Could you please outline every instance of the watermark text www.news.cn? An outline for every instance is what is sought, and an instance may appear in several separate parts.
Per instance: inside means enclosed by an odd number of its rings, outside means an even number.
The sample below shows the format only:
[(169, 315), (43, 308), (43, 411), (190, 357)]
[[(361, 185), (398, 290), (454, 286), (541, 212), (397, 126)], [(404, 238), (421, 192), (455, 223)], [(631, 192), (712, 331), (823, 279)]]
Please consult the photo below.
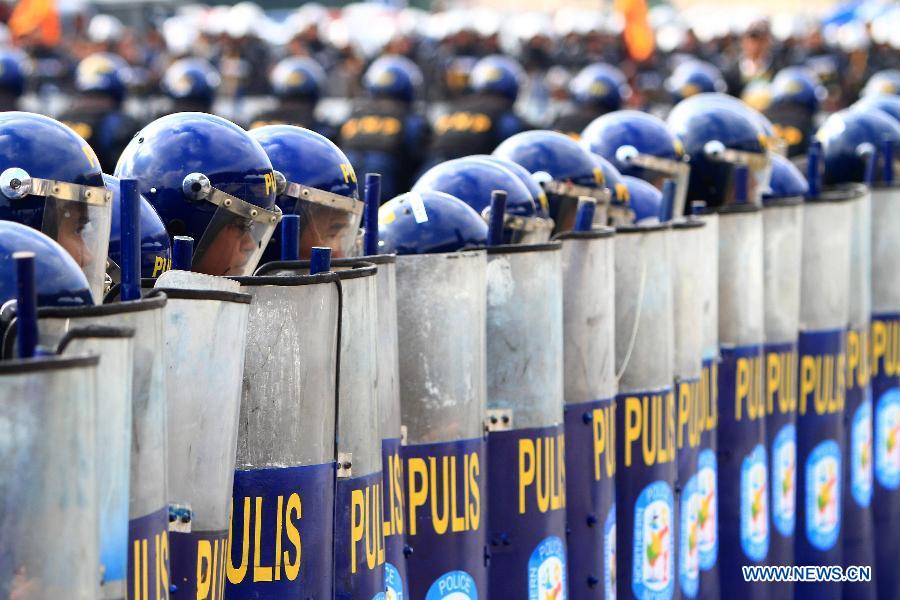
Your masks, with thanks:
[(748, 582), (871, 582), (871, 566), (850, 566), (844, 567), (836, 566), (742, 566), (744, 580)]

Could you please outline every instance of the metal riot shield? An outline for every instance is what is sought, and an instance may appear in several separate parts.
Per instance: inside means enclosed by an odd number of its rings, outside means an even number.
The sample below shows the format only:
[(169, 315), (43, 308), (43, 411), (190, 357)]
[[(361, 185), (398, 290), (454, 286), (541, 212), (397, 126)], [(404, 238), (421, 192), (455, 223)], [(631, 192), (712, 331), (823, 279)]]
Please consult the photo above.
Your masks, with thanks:
[(95, 600), (100, 595), (99, 543), (97, 515), (96, 444), (96, 399), (99, 357), (48, 357), (0, 362), (0, 532), (0, 595), (5, 598), (27, 600), (44, 600), (52, 598), (69, 598), (77, 600)]
[(751, 205), (737, 205), (719, 210), (719, 306), (719, 337), (721, 360), (718, 376), (719, 388), (719, 406), (717, 462), (719, 509), (718, 513), (721, 593), (723, 597), (766, 598), (769, 587), (764, 583), (744, 582), (741, 566), (766, 563), (769, 547), (769, 483), (767, 453), (765, 446), (765, 413), (762, 392), (762, 345), (764, 338), (764, 277), (763, 224), (761, 210)]
[(870, 381), (871, 363), (869, 359), (872, 280), (872, 257), (871, 252), (872, 234), (871, 195), (867, 189), (865, 194), (853, 203), (851, 229), (851, 251), (849, 297), (849, 324), (846, 343), (846, 392), (844, 418), (845, 452), (844, 457), (843, 530), (843, 563), (845, 568), (852, 565), (864, 565), (873, 567), (872, 578), (869, 582), (847, 582), (843, 583), (842, 596), (847, 600), (875, 600), (877, 593), (877, 578), (872, 508), (874, 478), (873, 461), (873, 412)]
[(697, 510), (697, 554), (699, 569), (699, 584), (698, 597), (719, 600), (720, 594), (718, 555), (719, 551), (717, 450), (719, 345), (718, 336), (718, 270), (719, 216), (713, 212), (701, 217), (705, 225), (700, 231), (700, 254), (703, 258), (696, 266), (697, 300), (701, 307), (701, 345), (702, 359), (698, 407), (698, 420), (701, 431), (700, 444), (697, 461), (697, 493), (699, 497), (699, 506)]
[(484, 422), (486, 407), (485, 351), (486, 253), (483, 249), (451, 253), (397, 256), (397, 295), (401, 412), (409, 443), (401, 448), (408, 506), (407, 535), (410, 598), (475, 600), (488, 597), (485, 560), (487, 500)]
[[(168, 597), (169, 582), (168, 559), (168, 511), (166, 491), (166, 404), (163, 314), (166, 303), (166, 295), (156, 290), (148, 297), (141, 300), (75, 308), (44, 307), (39, 310), (41, 344), (54, 348), (73, 330), (88, 327), (123, 327), (134, 329), (129, 422), (130, 452), (118, 454), (131, 461), (128, 487), (127, 598), (142, 600)], [(112, 417), (98, 422), (103, 427), (111, 424)], [(113, 582), (113, 575), (107, 570), (106, 581)], [(10, 332), (4, 341), (9, 344), (13, 336)]]
[(264, 599), (305, 598), (332, 600), (332, 571), (335, 459), (335, 435), (340, 287), (336, 274), (307, 275), (308, 270), (269, 270), (266, 264), (259, 272), (266, 275), (238, 279), (242, 292), (251, 296), (239, 428), (225, 597), (230, 599), (251, 598)]
[(617, 387), (615, 377), (614, 230), (606, 228), (587, 232), (568, 232), (556, 237), (562, 242), (564, 381), (564, 423), (565, 429), (567, 545), (576, 551), (568, 553), (568, 577), (569, 597), (575, 600), (600, 598), (615, 599), (615, 564), (611, 560), (615, 555), (616, 520), (615, 515), (615, 396)]
[[(767, 201), (763, 211), (764, 258), (764, 321), (765, 325), (763, 371), (766, 430), (766, 449), (769, 457), (771, 530), (770, 535), (769, 564), (793, 566), (796, 516), (796, 490), (797, 346), (799, 315), (803, 209), (801, 197)], [(794, 586), (789, 582), (772, 584), (772, 591), (789, 598)]]
[(488, 513), (489, 597), (532, 598), (547, 594), (561, 598), (567, 597), (565, 460), (563, 414), (563, 297), (560, 242), (546, 244), (493, 246), (488, 249), (486, 334), (488, 431)]
[[(795, 560), (797, 565), (842, 565), (842, 525), (843, 463), (845, 459), (844, 408), (846, 393), (846, 333), (849, 320), (849, 300), (851, 233), (854, 204), (866, 191), (860, 186), (848, 186), (827, 191), (804, 205), (798, 380), (797, 455), (797, 527)], [(841, 582), (810, 584), (797, 583), (797, 594), (814, 593), (818, 597), (841, 597)]]
[(874, 463), (875, 483), (873, 505), (879, 598), (885, 599), (895, 597), (900, 586), (900, 571), (896, 566), (896, 558), (900, 553), (900, 480), (900, 278), (897, 259), (900, 253), (900, 187), (885, 187), (872, 189), (872, 312), (871, 335), (871, 382), (874, 416)]
[(618, 228), (615, 240), (615, 264), (616, 360), (619, 382), (615, 419), (617, 468), (616, 476), (617, 548), (625, 552), (616, 562), (617, 575), (616, 597), (644, 598), (649, 597), (670, 598), (677, 593), (674, 488), (676, 480), (676, 414), (673, 388), (673, 310), (670, 229), (668, 225)]
[(677, 475), (675, 490), (675, 504), (676, 542), (678, 546), (677, 578), (682, 597), (694, 598), (698, 595), (700, 579), (699, 538), (701, 498), (698, 481), (700, 446), (705, 421), (701, 417), (701, 389), (703, 362), (703, 304), (697, 300), (701, 297), (701, 287), (706, 284), (700, 280), (703, 261), (709, 261), (712, 255), (704, 253), (706, 223), (696, 216), (675, 221), (672, 225), (671, 240), (673, 248), (677, 248), (677, 260), (672, 261), (672, 271), (674, 330), (673, 362), (674, 366), (675, 424)]
[(170, 581), (174, 592), (201, 600), (220, 600), (224, 597), (227, 546), (248, 316), (251, 297), (237, 292), (239, 285), (226, 279), (193, 273), (170, 271), (160, 276), (155, 285), (169, 296), (165, 311), (165, 334), (168, 456)]

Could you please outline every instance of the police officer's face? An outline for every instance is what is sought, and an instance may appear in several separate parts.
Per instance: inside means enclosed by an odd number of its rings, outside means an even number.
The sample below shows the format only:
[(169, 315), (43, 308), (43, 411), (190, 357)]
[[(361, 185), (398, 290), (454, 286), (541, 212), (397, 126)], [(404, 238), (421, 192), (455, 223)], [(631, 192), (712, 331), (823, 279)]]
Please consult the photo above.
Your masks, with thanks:
[(315, 246), (332, 248), (332, 258), (342, 258), (346, 256), (345, 248), (348, 230), (352, 225), (351, 221), (352, 217), (348, 212), (328, 209), (320, 209), (311, 211), (303, 228), (300, 241), (300, 256), (305, 259), (311, 257), (311, 249)]
[(222, 276), (237, 276), (244, 275), (247, 264), (257, 247), (257, 243), (247, 228), (238, 223), (233, 223), (223, 228), (209, 246), (194, 266), (195, 271), (206, 274)]
[(93, 263), (95, 256), (85, 239), (85, 231), (90, 225), (86, 212), (77, 208), (61, 210), (58, 216), (57, 242), (71, 255), (82, 269)]

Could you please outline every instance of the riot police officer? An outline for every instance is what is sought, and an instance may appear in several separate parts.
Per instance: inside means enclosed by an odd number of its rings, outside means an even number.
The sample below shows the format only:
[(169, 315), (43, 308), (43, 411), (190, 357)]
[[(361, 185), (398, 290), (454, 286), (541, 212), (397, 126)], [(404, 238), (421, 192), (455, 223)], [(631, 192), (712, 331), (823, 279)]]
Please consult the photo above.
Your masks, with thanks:
[(701, 93), (726, 92), (727, 85), (720, 70), (711, 63), (694, 59), (690, 59), (678, 65), (666, 80), (664, 85), (671, 96), (673, 104), (677, 103), (686, 98)]
[(102, 171), (111, 173), (119, 156), (141, 125), (122, 109), (130, 78), (130, 67), (120, 56), (110, 53), (96, 53), (85, 58), (78, 65), (75, 77), (75, 85), (79, 93), (70, 108), (60, 115), (59, 119), (80, 134), (97, 153)]
[(776, 136), (783, 140), (788, 150), (788, 157), (798, 156), (805, 153), (815, 126), (815, 117), (819, 110), (820, 104), (827, 96), (827, 90), (819, 81), (817, 76), (809, 70), (801, 67), (786, 67), (777, 74), (771, 85), (771, 104), (763, 113), (772, 123)]
[(525, 75), (516, 61), (504, 56), (492, 55), (479, 60), (473, 69), (470, 80), (472, 93), (457, 101), (450, 104), (448, 111), (436, 119), (434, 126), (434, 135), (429, 153), (429, 165), (473, 154), (488, 154), (500, 143), (515, 134), (533, 128), (513, 110)]
[(600, 116), (620, 109), (623, 103), (631, 94), (631, 90), (623, 73), (615, 67), (602, 63), (595, 63), (585, 67), (570, 81), (569, 88), (573, 104), (571, 108), (556, 118), (550, 128), (578, 139), (586, 126)]
[(340, 146), (346, 153), (356, 171), (361, 173), (376, 172), (382, 174), (382, 196), (389, 198), (409, 189), (414, 177), (421, 167), (422, 156), (429, 134), (428, 122), (423, 115), (414, 110), (414, 104), (422, 88), (422, 72), (412, 61), (403, 57), (390, 55), (382, 57), (373, 62), (364, 75), (363, 84), (369, 96), (357, 104), (348, 120), (341, 127), (338, 137)]
[(221, 78), (217, 70), (206, 60), (199, 58), (184, 58), (176, 61), (167, 68), (160, 83), (162, 91), (171, 99), (172, 103), (170, 110), (159, 116), (179, 112), (210, 112), (218, 89), (221, 82)]
[(313, 59), (306, 57), (289, 57), (280, 61), (273, 70), (270, 76), (270, 84), (273, 92), (278, 99), (278, 103), (274, 108), (260, 112), (251, 119), (249, 130), (268, 125), (286, 124), (311, 129), (331, 139), (336, 133), (325, 123), (316, 118), (314, 113), (326, 76), (321, 66)]

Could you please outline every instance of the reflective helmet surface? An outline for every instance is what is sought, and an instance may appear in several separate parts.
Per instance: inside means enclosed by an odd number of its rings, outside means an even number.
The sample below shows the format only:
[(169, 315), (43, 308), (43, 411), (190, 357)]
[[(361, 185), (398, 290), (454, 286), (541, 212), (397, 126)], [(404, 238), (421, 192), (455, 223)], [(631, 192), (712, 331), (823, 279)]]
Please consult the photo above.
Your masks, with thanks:
[(18, 50), (10, 49), (0, 49), (0, 90), (15, 97), (21, 96), (25, 90), (30, 69), (29, 59), (27, 55)]
[(596, 119), (586, 127), (581, 136), (581, 143), (590, 151), (603, 157), (612, 163), (621, 174), (636, 176), (651, 182), (656, 176), (653, 169), (642, 165), (639, 156), (652, 157), (670, 162), (672, 167), (683, 164), (684, 152), (680, 142), (669, 130), (664, 121), (655, 116), (640, 111), (626, 110), (606, 114)]
[(35, 278), (38, 306), (88, 306), (93, 304), (91, 292), (88, 282), (78, 265), (65, 249), (48, 237), (35, 230), (15, 222), (0, 221), (0, 306), (17, 297), (17, 283), (16, 266), (13, 254), (17, 252), (33, 252), (35, 256)]
[(815, 73), (804, 67), (787, 67), (778, 72), (771, 85), (772, 104), (792, 104), (801, 106), (811, 113), (818, 112), (821, 103), (827, 96), (827, 91), (821, 83)]
[(487, 242), (488, 226), (480, 215), (466, 203), (448, 194), (429, 190), (403, 194), (383, 204), (379, 210), (379, 248), (382, 253), (413, 254), (427, 254), (453, 252), (469, 247), (485, 246)]
[(664, 85), (671, 95), (675, 103), (701, 93), (723, 92), (728, 89), (720, 70), (709, 62), (696, 60), (689, 60), (678, 65), (666, 80)]
[(171, 236), (188, 235), (196, 240), (193, 270), (214, 275), (243, 275), (252, 273), (281, 215), (275, 204), (276, 180), (271, 163), (262, 147), (241, 128), (227, 120), (204, 113), (176, 113), (156, 120), (139, 131), (123, 152), (114, 172), (118, 178), (138, 179), (140, 193), (146, 197), (157, 211)]
[(870, 154), (875, 152), (876, 160), (874, 175), (874, 182), (883, 182), (884, 143), (892, 142), (894, 157), (900, 146), (900, 124), (886, 113), (879, 110), (863, 111), (848, 109), (833, 113), (822, 125), (815, 136), (822, 143), (823, 173), (823, 183), (828, 184), (838, 184), (865, 181), (867, 161)]
[(491, 55), (483, 58), (476, 63), (471, 73), (470, 84), (474, 92), (494, 94), (502, 96), (512, 101), (516, 100), (524, 78), (524, 72), (518, 62), (506, 56), (500, 55)]
[(787, 158), (779, 155), (772, 155), (772, 171), (768, 191), (763, 194), (763, 201), (767, 202), (781, 199), (803, 197), (808, 193), (808, 182), (796, 165)]
[(117, 54), (109, 53), (96, 53), (88, 56), (79, 63), (75, 75), (75, 85), (79, 92), (89, 92), (106, 94), (119, 102), (123, 101), (127, 93), (131, 69), (127, 62)]
[(325, 72), (315, 60), (307, 57), (288, 57), (278, 62), (270, 75), (270, 82), (273, 92), (278, 96), (284, 98), (300, 98), (315, 101), (319, 98), (322, 86), (326, 78)]
[(375, 60), (366, 71), (363, 80), (363, 86), (371, 96), (382, 98), (389, 98), (409, 102), (415, 100), (422, 86), (423, 78), (421, 71), (415, 63), (403, 56), (387, 55)]
[(633, 220), (630, 224), (638, 225), (658, 222), (661, 210), (662, 200), (662, 193), (655, 186), (644, 180), (633, 176), (623, 175), (622, 182), (628, 190), (628, 206), (633, 213)]
[(896, 95), (882, 94), (872, 94), (863, 97), (852, 106), (854, 110), (868, 111), (873, 109), (880, 110), (888, 114), (900, 123), (900, 96)]
[(174, 62), (166, 69), (161, 82), (163, 92), (175, 100), (189, 100), (211, 104), (221, 81), (219, 73), (208, 61), (198, 58), (183, 58)]
[(541, 216), (547, 216), (549, 208), (546, 194), (541, 186), (534, 178), (529, 171), (519, 164), (505, 158), (493, 155), (472, 155), (475, 157), (492, 161), (504, 167), (514, 174), (528, 189)]
[(861, 93), (862, 96), (881, 93), (886, 94), (900, 95), (900, 70), (896, 69), (887, 69), (875, 73), (870, 77)]
[(623, 103), (632, 93), (625, 76), (619, 68), (603, 63), (595, 63), (586, 66), (573, 77), (569, 84), (569, 90), (573, 101), (579, 105), (598, 107), (606, 111), (615, 111), (620, 109)]
[[(357, 177), (346, 155), (333, 143), (322, 135), (308, 129), (289, 125), (271, 125), (251, 130), (250, 135), (263, 147), (275, 170), (284, 176), (286, 185), (277, 198), (277, 203), (283, 214), (299, 214), (301, 223), (300, 258), (309, 258), (313, 246), (331, 246), (335, 258), (351, 256), (363, 211), (363, 202), (359, 200)], [(263, 260), (278, 260), (280, 251), (280, 235), (276, 234)]]
[[(154, 278), (171, 268), (171, 246), (169, 236), (157, 212), (145, 197), (140, 196), (140, 250), (141, 278)], [(121, 242), (122, 238), (121, 223), (122, 212), (121, 207), (120, 180), (114, 176), (104, 174), (103, 178), (107, 187), (112, 193), (111, 229), (108, 256), (119, 268), (122, 264), (122, 251)]]

